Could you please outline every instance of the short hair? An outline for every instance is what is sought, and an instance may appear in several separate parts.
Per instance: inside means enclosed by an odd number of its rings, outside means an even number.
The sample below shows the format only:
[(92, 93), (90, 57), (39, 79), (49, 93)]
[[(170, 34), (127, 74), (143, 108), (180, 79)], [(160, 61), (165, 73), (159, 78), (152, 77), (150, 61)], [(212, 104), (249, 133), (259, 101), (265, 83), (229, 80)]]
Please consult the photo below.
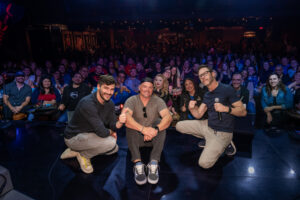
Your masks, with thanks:
[(233, 76), (238, 75), (240, 75), (242, 78), (242, 74), (237, 72), (233, 74), (232, 77), (233, 79)]
[(114, 78), (112, 77), (114, 76), (108, 75), (101, 75), (99, 78), (98, 84), (100, 85), (100, 86), (104, 84), (109, 85), (116, 85), (116, 82)]
[(214, 70), (212, 68), (207, 65), (201, 64), (203, 65), (200, 65), (198, 69), (198, 74), (199, 72), (202, 68), (206, 68), (210, 71), (208, 72), (212, 72)]

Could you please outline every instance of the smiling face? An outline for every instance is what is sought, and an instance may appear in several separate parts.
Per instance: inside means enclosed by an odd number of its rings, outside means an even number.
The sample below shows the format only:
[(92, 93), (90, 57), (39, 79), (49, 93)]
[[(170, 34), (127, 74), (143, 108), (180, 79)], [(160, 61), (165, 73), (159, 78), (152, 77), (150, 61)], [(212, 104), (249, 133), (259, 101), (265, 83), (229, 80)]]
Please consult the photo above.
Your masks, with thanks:
[(193, 82), (190, 80), (186, 80), (184, 83), (185, 90), (190, 93), (194, 92), (195, 90), (195, 88)]
[(238, 90), (240, 87), (242, 82), (242, 78), (241, 74), (234, 74), (232, 78), (232, 85), (234, 89)]
[(107, 102), (107, 100), (108, 102), (114, 93), (115, 87), (115, 85), (114, 84), (110, 85), (102, 84), (101, 87), (98, 83), (97, 89), (98, 87), (98, 92), (101, 99)]
[(50, 88), (51, 86), (51, 80), (47, 78), (45, 78), (42, 82), (43, 88)]
[(199, 77), (199, 78), (201, 82), (204, 86), (208, 86), (213, 82), (214, 78), (212, 74), (212, 72), (210, 72), (208, 68), (204, 67), (205, 68), (201, 68), (198, 73)]
[(145, 98), (150, 98), (152, 96), (154, 87), (153, 88), (153, 84), (149, 82), (146, 82), (142, 83), (139, 87), (140, 95)]
[(279, 82), (280, 81), (278, 76), (274, 74), (270, 76), (269, 79), (269, 83), (272, 88), (274, 88), (278, 86)]

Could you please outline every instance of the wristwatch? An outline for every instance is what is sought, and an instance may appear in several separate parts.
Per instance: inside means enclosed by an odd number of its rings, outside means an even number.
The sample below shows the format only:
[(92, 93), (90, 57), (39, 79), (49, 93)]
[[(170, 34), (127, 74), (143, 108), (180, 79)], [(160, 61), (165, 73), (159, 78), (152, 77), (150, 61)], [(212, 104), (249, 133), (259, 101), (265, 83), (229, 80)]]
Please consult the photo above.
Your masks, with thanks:
[(230, 114), (232, 110), (230, 105), (229, 107), (228, 105), (229, 109), (227, 113)]
[(156, 126), (153, 128), (156, 129), (159, 133), (159, 128), (160, 127)]

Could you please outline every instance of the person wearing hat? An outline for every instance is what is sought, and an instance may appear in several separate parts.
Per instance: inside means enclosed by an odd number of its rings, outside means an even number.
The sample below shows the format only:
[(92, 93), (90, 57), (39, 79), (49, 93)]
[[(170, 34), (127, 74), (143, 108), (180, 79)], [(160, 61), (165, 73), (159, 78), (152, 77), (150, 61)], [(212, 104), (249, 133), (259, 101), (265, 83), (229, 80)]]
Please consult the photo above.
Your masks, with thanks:
[[(144, 185), (147, 181), (151, 184), (155, 184), (159, 181), (158, 167), (166, 136), (166, 130), (170, 125), (172, 121), (172, 118), (168, 109), (164, 101), (159, 97), (155, 95), (152, 95), (154, 87), (153, 82), (151, 78), (144, 78), (139, 86), (139, 94), (129, 97), (125, 103), (124, 108), (127, 110), (123, 110), (122, 113), (126, 113), (126, 136), (129, 149), (131, 153), (131, 159), (134, 164), (134, 179), (138, 185)], [(146, 177), (145, 166), (142, 162), (140, 151), (140, 147), (149, 147), (148, 146), (153, 147), (150, 155), (150, 163), (147, 165), (148, 177)]]
[(6, 120), (10, 120), (14, 117), (12, 116), (20, 113), (24, 113), (28, 110), (28, 105), (30, 102), (32, 90), (30, 86), (24, 83), (25, 78), (25, 74), (21, 71), (19, 71), (15, 73), (15, 80), (4, 87), (4, 91), (3, 100), (4, 104), (3, 111), (4, 117)]

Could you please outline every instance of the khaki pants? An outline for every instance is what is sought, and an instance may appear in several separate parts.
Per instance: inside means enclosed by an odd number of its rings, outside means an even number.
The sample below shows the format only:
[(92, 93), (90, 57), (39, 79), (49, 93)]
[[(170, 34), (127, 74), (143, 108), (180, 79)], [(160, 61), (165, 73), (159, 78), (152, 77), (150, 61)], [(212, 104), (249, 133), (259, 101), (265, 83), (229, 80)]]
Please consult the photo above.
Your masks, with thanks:
[(107, 138), (102, 138), (98, 136), (94, 133), (81, 133), (69, 139), (65, 138), (65, 142), (68, 147), (73, 150), (78, 152), (83, 156), (90, 159), (91, 158), (100, 154), (106, 154), (115, 150), (116, 146), (116, 140), (114, 137), (110, 136), (106, 137)]
[(225, 149), (230, 143), (232, 139), (233, 135), (233, 133), (215, 131), (209, 127), (208, 126), (208, 120), (184, 120), (186, 121), (181, 121), (176, 124), (176, 130), (182, 133), (189, 134), (199, 138), (204, 138), (206, 141), (204, 149), (199, 159), (199, 165), (204, 168), (209, 168), (213, 166), (224, 151)]

